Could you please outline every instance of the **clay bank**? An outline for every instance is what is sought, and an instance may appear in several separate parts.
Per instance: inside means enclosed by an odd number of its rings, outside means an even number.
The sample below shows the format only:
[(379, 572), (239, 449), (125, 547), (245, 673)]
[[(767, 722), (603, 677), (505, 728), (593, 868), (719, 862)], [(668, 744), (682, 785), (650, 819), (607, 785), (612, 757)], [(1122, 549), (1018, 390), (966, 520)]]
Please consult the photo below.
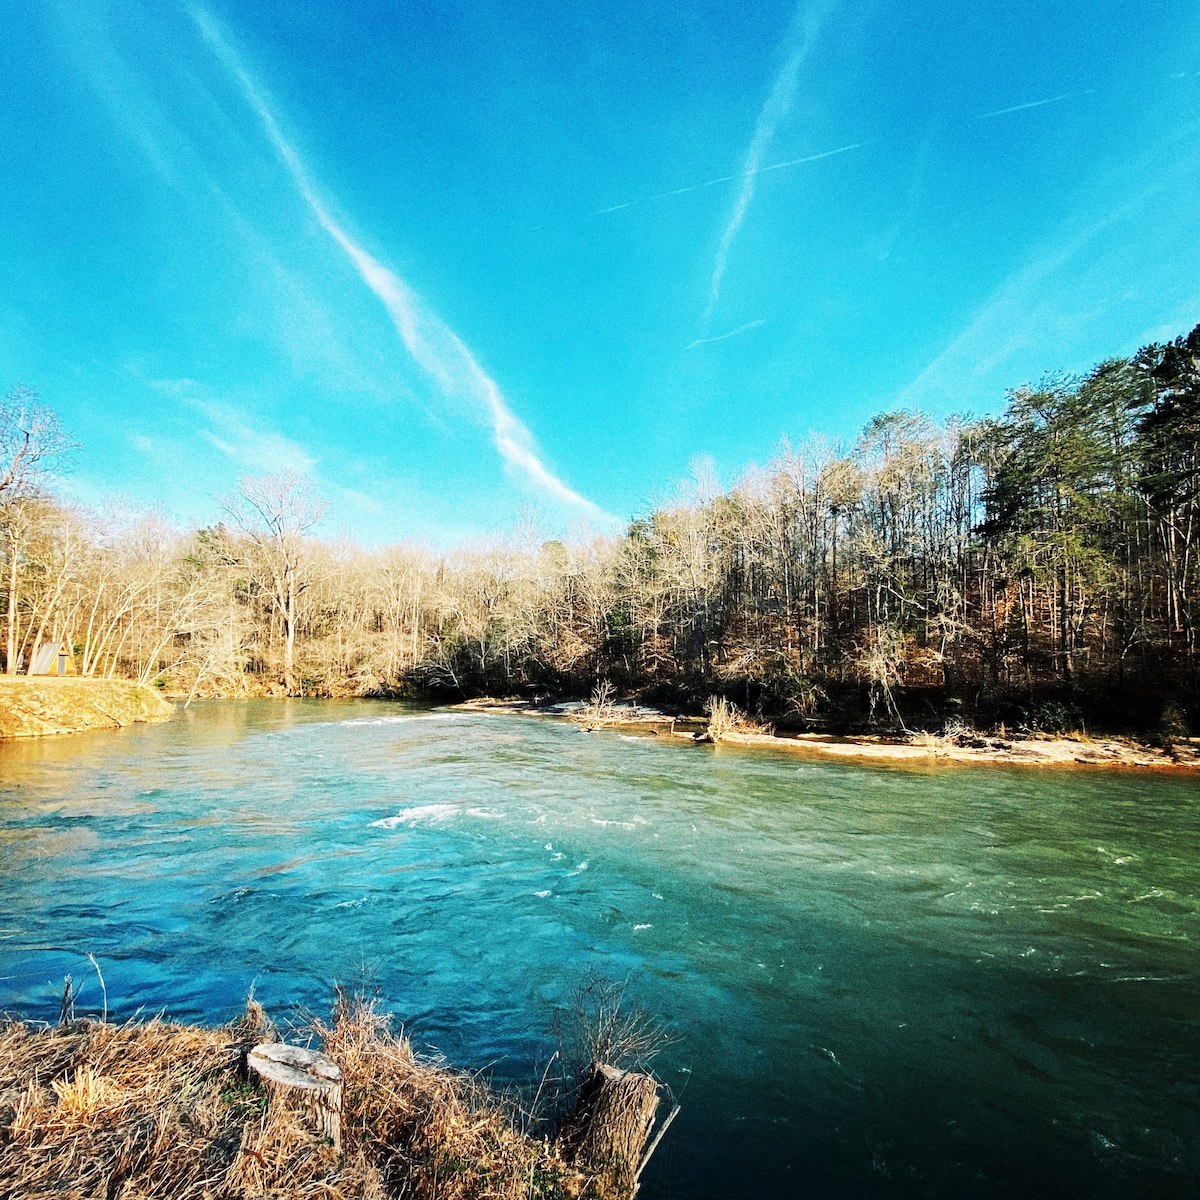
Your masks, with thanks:
[(125, 680), (46, 676), (0, 676), (0, 739), (36, 737), (101, 729), (115, 729), (134, 724), (169, 720), (175, 709), (152, 687)]

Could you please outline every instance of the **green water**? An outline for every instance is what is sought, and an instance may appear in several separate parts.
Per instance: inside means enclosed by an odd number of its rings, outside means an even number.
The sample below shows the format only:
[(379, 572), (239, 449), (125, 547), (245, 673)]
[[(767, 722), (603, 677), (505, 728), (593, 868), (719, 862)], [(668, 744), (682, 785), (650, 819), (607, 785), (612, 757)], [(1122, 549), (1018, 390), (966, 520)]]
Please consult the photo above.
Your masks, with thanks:
[[(111, 1011), (221, 1020), (238, 1010), (250, 986), (276, 1014), (328, 1011), (332, 983), (373, 969), (389, 1007), (418, 1041), (505, 1081), (532, 1076), (553, 1048), (553, 1020), (587, 970), (630, 980), (633, 994), (670, 1024), (675, 1040), (657, 1064), (684, 1108), (650, 1167), (644, 1197), (1200, 1196), (1200, 787), (1195, 779), (1133, 772), (955, 767), (868, 766), (592, 733), (545, 720), (431, 712), (361, 702), (195, 704), (169, 725), (0, 747), (0, 1009), (52, 1019), (65, 973), (89, 976), (88, 950), (102, 963)], [(98, 1009), (102, 998), (92, 977), (79, 1004)]]

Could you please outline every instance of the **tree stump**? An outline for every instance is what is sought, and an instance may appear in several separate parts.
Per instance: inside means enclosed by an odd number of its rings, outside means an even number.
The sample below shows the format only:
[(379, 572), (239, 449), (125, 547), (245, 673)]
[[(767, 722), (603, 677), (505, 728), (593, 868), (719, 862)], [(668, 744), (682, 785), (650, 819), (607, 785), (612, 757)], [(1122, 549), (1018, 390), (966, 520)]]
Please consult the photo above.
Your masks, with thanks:
[(603, 1195), (632, 1196), (636, 1190), (643, 1151), (653, 1125), (659, 1104), (658, 1085), (650, 1076), (627, 1071), (609, 1065), (594, 1063), (582, 1088), (578, 1102), (567, 1124), (563, 1142), (575, 1165), (600, 1177), (604, 1182)]
[(261, 1043), (252, 1049), (246, 1059), (247, 1067), (262, 1078), (273, 1103), (279, 1101), (298, 1108), (312, 1119), (318, 1133), (330, 1139), (336, 1151), (341, 1152), (341, 1125), (343, 1078), (341, 1068), (329, 1058), (312, 1050), (280, 1043)]

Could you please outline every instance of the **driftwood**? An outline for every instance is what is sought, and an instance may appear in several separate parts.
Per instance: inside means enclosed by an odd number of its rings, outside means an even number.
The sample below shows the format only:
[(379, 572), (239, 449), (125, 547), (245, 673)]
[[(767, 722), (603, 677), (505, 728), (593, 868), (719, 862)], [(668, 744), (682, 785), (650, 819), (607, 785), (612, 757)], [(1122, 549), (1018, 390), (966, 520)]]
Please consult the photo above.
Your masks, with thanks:
[(267, 1042), (255, 1046), (246, 1057), (246, 1066), (262, 1078), (273, 1103), (280, 1102), (307, 1113), (315, 1125), (318, 1133), (329, 1138), (337, 1152), (341, 1151), (341, 1123), (343, 1080), (341, 1068), (329, 1058), (312, 1050), (280, 1043)]
[(662, 1139), (670, 1126), (681, 1110), (681, 1106), (676, 1102), (643, 1155), (634, 1177), (635, 1190), (642, 1174)]
[(577, 1167), (603, 1179), (602, 1194), (632, 1197), (637, 1189), (637, 1180), (650, 1155), (643, 1152), (659, 1106), (658, 1084), (652, 1077), (597, 1063), (591, 1067), (574, 1110), (568, 1119), (562, 1140), (564, 1147)]

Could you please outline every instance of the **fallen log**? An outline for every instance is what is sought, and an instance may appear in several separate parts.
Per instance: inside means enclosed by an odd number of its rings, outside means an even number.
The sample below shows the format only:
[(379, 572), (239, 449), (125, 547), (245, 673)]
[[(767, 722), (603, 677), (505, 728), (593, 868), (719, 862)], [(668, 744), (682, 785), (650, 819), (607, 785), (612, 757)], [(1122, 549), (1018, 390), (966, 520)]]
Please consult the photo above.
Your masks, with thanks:
[(318, 1134), (329, 1138), (335, 1148), (340, 1154), (343, 1081), (341, 1068), (329, 1058), (312, 1050), (280, 1043), (267, 1042), (256, 1045), (247, 1055), (246, 1066), (263, 1080), (272, 1103), (282, 1103), (306, 1113), (314, 1124)]

